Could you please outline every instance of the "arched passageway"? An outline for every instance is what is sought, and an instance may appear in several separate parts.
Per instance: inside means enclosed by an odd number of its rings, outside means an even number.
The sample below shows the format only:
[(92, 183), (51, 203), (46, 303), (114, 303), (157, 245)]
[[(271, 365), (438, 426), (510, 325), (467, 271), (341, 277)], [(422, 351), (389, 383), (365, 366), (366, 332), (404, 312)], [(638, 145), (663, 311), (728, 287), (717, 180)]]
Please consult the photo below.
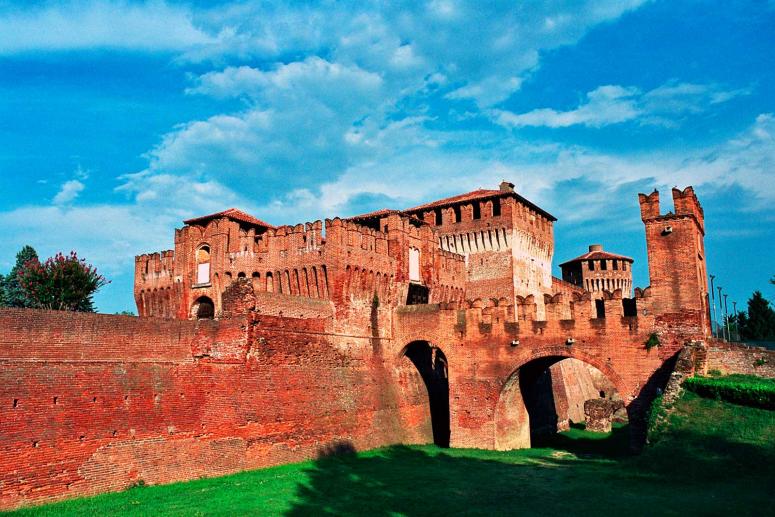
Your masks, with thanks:
[[(557, 356), (551, 356), (531, 360), (520, 367), (512, 374), (502, 389), (496, 412), (496, 448), (502, 450), (530, 447), (536, 443), (540, 444), (556, 433), (566, 431), (574, 427), (588, 427), (594, 431), (603, 430), (613, 422), (626, 423), (627, 417), (622, 399), (614, 381), (595, 367), (579, 359)], [(591, 421), (587, 423), (587, 412), (593, 415)]]
[(214, 319), (215, 311), (213, 300), (206, 296), (201, 296), (195, 300), (191, 310), (192, 316), (196, 319)]
[(420, 374), (427, 389), (428, 395), (434, 443), (441, 447), (449, 447), (450, 439), (449, 383), (448, 378), (448, 366), (446, 357), (443, 352), (426, 341), (416, 341), (409, 344), (405, 349), (404, 356), (412, 362)]

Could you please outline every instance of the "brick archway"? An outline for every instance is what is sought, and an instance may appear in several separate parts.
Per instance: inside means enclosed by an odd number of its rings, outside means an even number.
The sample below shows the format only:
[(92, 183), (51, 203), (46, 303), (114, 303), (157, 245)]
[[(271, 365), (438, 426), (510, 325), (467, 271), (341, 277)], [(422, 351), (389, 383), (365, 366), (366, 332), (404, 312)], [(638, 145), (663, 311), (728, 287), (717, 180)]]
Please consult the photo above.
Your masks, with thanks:
[(535, 350), (520, 362), (506, 378), (500, 391), (494, 414), (494, 446), (496, 450), (509, 450), (521, 448), (529, 448), (531, 444), (530, 431), (531, 431), (530, 418), (524, 398), (520, 381), (520, 375), (529, 365), (541, 362), (547, 366), (566, 359), (577, 359), (597, 369), (613, 384), (616, 390), (625, 400), (625, 404), (629, 404), (631, 395), (622, 379), (610, 365), (600, 361), (595, 357), (563, 345)]
[(415, 340), (404, 346), (397, 361), (410, 361), (420, 374), (428, 394), (428, 408), (430, 413), (431, 427), (434, 443), (441, 447), (450, 447), (450, 413), (448, 359), (443, 350), (426, 340)]

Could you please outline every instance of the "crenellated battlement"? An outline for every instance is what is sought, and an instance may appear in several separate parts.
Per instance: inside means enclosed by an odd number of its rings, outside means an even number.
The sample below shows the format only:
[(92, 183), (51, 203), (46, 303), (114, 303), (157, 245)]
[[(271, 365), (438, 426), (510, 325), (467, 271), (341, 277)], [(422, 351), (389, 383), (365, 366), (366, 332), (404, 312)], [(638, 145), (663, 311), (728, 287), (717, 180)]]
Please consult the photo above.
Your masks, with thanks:
[(648, 195), (644, 194), (639, 194), (639, 200), (641, 211), (641, 217), (644, 222), (657, 220), (666, 221), (688, 217), (693, 218), (704, 235), (704, 212), (694, 191), (692, 186), (688, 186), (683, 190), (676, 188), (672, 188), (673, 209), (675, 210), (661, 215), (659, 191), (655, 191)]
[(674, 203), (675, 214), (681, 216), (692, 216), (696, 221), (704, 234), (704, 212), (694, 191), (692, 186), (688, 186), (683, 190), (676, 188), (672, 188), (672, 195)]
[(533, 296), (520, 297), (513, 303), (505, 299), (479, 299), (422, 306), (406, 306), (398, 308), (397, 315), (401, 325), (411, 328), (422, 327), (430, 335), (445, 335), (454, 327), (455, 338), (464, 340), (468, 343), (486, 343), (495, 340), (513, 340), (512, 346), (519, 346), (521, 338), (530, 339), (552, 340), (562, 345), (572, 346), (598, 340), (602, 334), (614, 339), (618, 336), (628, 337), (641, 345), (646, 341), (642, 338), (653, 332), (661, 332), (654, 316), (649, 309), (649, 300), (639, 297), (637, 316), (626, 316), (621, 298), (610, 297), (602, 302), (605, 307), (605, 318), (596, 317), (595, 301), (587, 294), (580, 296), (571, 296), (560, 294), (545, 297), (546, 318), (536, 317), (536, 302)]

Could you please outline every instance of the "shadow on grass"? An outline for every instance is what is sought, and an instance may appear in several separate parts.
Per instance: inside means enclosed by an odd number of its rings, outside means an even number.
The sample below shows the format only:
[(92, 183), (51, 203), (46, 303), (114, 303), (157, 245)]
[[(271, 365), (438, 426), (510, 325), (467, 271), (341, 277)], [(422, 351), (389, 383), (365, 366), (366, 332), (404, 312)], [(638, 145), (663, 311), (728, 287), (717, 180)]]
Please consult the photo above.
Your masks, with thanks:
[[(603, 509), (626, 509), (629, 515), (706, 514), (733, 513), (737, 515), (754, 515), (774, 509), (769, 494), (769, 465), (760, 463), (751, 471), (752, 464), (746, 460), (747, 471), (733, 470), (740, 475), (730, 479), (727, 474), (738, 458), (762, 458), (762, 447), (730, 442), (715, 445), (725, 453), (696, 458), (691, 448), (677, 457), (673, 449), (661, 451), (658, 458), (627, 456), (628, 431), (621, 427), (608, 438), (621, 446), (621, 455), (609, 455), (605, 458), (591, 456), (607, 440), (579, 439), (573, 442), (567, 437), (568, 450), (585, 451), (586, 457), (537, 449), (501, 453), (497, 452), (397, 446), (362, 455), (351, 452), (343, 456), (325, 456), (305, 471), (307, 481), (298, 485), (295, 504), (286, 516), (316, 515), (405, 515), (409, 516), (454, 514), (481, 515), (518, 514), (522, 515), (597, 514)], [(685, 435), (679, 438), (692, 442), (704, 437)], [(691, 462), (691, 469), (684, 469), (682, 462)]]

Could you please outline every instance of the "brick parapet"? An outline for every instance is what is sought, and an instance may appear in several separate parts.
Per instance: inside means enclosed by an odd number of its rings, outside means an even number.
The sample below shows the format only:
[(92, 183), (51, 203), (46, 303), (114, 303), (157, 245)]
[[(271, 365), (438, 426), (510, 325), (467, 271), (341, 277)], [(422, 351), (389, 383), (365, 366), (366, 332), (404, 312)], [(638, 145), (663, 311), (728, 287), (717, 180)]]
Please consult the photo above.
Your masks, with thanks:
[(769, 378), (775, 378), (775, 350), (768, 349), (763, 347), (751, 346), (740, 343), (729, 343), (714, 339), (710, 339), (705, 343), (703, 360), (701, 364), (700, 372), (706, 375), (715, 370), (725, 375), (734, 374), (754, 375)]

